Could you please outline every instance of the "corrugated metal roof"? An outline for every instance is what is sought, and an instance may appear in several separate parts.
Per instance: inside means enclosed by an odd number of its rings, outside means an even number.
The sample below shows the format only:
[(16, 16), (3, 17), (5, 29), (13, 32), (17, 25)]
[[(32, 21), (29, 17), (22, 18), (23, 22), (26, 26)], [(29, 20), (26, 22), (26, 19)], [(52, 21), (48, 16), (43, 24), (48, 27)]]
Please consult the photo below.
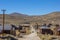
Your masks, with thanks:
[(45, 26), (43, 26), (39, 28), (43, 29), (49, 29), (49, 27)]
[(22, 26), (30, 26), (30, 24), (19, 24)]
[[(10, 25), (6, 25), (8, 24), (4, 25), (4, 30), (11, 30), (12, 26)], [(1, 24), (0, 29), (1, 30), (3, 30), (3, 26)]]

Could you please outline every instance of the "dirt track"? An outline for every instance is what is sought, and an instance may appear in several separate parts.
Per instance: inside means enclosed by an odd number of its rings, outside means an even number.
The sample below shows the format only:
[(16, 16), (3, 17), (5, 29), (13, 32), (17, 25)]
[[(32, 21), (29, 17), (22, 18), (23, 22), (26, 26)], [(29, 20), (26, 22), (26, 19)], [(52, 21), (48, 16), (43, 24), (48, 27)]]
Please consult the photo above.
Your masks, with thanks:
[(31, 29), (31, 34), (27, 35), (26, 34), (24, 38), (20, 38), (17, 40), (41, 40), (37, 35), (36, 31), (35, 30), (32, 26)]

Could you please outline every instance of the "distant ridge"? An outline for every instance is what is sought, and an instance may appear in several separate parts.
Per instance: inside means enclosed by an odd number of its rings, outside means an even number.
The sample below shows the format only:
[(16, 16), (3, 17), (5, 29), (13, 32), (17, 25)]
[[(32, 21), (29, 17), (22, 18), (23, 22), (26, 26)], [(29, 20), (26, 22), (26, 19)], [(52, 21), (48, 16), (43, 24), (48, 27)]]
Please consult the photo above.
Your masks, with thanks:
[(29, 15), (27, 15), (16, 12), (14, 12), (9, 15), (14, 16), (19, 16), (24, 17)]
[[(33, 23), (39, 23), (40, 24), (47, 23), (60, 24), (60, 12), (53, 12), (45, 15), (35, 16), (31, 16), (19, 13), (15, 12), (14, 12), (10, 14), (6, 14), (5, 19), (5, 23), (8, 24), (18, 24), (27, 22), (28, 24), (28, 22)], [(2, 24), (2, 14), (0, 14), (0, 24)]]

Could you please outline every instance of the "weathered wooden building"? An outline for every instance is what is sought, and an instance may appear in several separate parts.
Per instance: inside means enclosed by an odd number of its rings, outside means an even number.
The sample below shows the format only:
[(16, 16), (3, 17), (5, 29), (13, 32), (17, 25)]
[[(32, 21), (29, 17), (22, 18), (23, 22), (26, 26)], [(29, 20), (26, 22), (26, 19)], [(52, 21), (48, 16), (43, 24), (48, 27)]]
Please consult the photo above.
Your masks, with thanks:
[(58, 25), (54, 25), (56, 26), (54, 30), (55, 31), (55, 35), (60, 35), (60, 25), (56, 24)]
[(19, 27), (20, 33), (29, 34), (30, 32), (30, 24), (20, 24)]
[(3, 26), (1, 24), (0, 27), (0, 34), (4, 34), (2, 33), (6, 34), (17, 35), (15, 34), (16, 26), (13, 26), (9, 24), (5, 24), (4, 27), (4, 32), (3, 30)]
[(43, 27), (45, 26), (39, 28), (41, 34), (48, 34), (53, 35), (53, 31), (48, 27)]
[(38, 28), (38, 32), (42, 34), (46, 34), (55, 35), (60, 35), (60, 25), (56, 24), (58, 25), (54, 25), (50, 24), (48, 25), (44, 25)]

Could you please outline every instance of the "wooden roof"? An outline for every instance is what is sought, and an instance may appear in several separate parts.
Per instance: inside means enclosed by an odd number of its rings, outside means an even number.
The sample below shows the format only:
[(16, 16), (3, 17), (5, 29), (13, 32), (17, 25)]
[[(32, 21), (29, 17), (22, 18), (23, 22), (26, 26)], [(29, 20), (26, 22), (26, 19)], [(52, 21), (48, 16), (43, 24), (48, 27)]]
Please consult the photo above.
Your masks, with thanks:
[(30, 24), (20, 24), (20, 26), (25, 27), (25, 26), (30, 27)]

